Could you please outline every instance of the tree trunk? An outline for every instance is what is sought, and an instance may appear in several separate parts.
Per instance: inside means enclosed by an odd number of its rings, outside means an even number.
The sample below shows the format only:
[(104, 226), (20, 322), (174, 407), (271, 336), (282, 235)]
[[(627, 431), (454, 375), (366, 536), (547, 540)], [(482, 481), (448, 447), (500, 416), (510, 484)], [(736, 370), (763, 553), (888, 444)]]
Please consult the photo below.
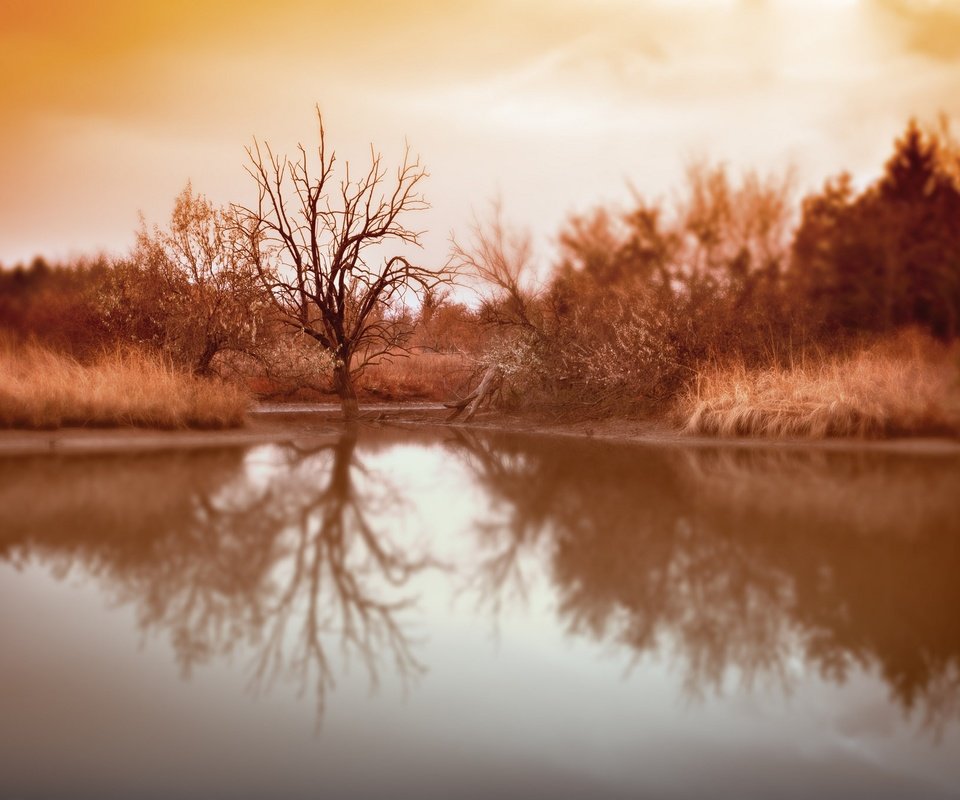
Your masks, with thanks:
[(334, 388), (340, 398), (343, 415), (346, 420), (355, 420), (359, 415), (358, 399), (351, 375), (348, 363), (340, 363), (334, 369)]
[(212, 374), (211, 366), (213, 358), (216, 356), (220, 349), (219, 343), (215, 341), (208, 341), (205, 346), (194, 367), (194, 374), (203, 377), (208, 377)]

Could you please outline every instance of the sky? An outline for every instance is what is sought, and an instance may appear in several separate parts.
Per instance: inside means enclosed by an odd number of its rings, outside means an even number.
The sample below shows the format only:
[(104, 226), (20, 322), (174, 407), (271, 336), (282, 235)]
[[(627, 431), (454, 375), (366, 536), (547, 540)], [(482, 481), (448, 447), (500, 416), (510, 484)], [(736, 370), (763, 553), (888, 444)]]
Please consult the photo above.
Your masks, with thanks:
[(8, 265), (40, 254), (56, 259), (102, 251), (120, 255), (132, 245), (141, 212), (149, 223), (167, 221), (175, 197), (187, 182), (217, 203), (250, 202), (254, 195), (244, 150), (257, 136), (282, 153), (316, 144), (318, 105), (338, 160), (364, 164), (372, 143), (389, 164), (398, 162), (407, 141), (431, 173), (424, 189), (432, 207), (408, 222), (425, 231), (423, 260), (443, 262), (452, 232), (464, 236), (474, 215), (483, 217), (498, 197), (508, 221), (546, 243), (571, 215), (602, 204), (623, 208), (633, 191), (671, 203), (691, 160), (725, 161), (733, 170), (795, 171), (798, 192), (814, 191), (830, 175), (847, 168), (863, 184), (878, 173), (910, 116), (932, 122), (942, 111), (960, 122), (960, 0), (531, 0), (344, 2), (281, 0), (0, 0), (0, 263)]

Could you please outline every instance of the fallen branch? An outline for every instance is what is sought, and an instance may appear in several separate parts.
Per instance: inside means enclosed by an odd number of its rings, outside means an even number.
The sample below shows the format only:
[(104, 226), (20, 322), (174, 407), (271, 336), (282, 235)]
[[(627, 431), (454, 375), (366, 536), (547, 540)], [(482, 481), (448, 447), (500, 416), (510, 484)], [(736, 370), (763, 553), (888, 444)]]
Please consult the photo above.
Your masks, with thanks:
[(481, 405), (489, 396), (502, 377), (501, 370), (496, 366), (490, 366), (484, 374), (478, 387), (462, 399), (449, 403), (445, 403), (445, 406), (454, 410), (447, 421), (453, 421), (462, 413), (466, 412), (463, 421), (467, 422), (471, 420)]

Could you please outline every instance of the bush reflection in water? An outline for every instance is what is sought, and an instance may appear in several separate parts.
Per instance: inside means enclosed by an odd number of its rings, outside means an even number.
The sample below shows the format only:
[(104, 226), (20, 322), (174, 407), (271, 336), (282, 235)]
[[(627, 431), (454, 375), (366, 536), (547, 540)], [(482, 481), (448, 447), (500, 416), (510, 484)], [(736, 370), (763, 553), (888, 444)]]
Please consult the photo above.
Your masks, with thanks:
[[(546, 570), (567, 632), (624, 648), (637, 659), (662, 652), (671, 657), (691, 698), (723, 690), (730, 682), (775, 681), (789, 691), (792, 660), (799, 656), (825, 678), (840, 684), (854, 668), (875, 671), (907, 714), (915, 713), (935, 733), (957, 715), (960, 683), (960, 581), (960, 463), (956, 457), (784, 450), (660, 449), (582, 441), (447, 431), (427, 436), (364, 428), (312, 447), (94, 458), (16, 460), (0, 463), (0, 559), (20, 565), (39, 560), (61, 577), (78, 568), (95, 576), (119, 603), (134, 605), (141, 629), (168, 635), (184, 671), (241, 646), (253, 648), (252, 687), (259, 690), (278, 677), (293, 679), (314, 694), (320, 712), (337, 675), (333, 650), (363, 661), (373, 682), (387, 668), (407, 681), (423, 670), (413, 629), (430, 633), (412, 579), (428, 570), (445, 569), (450, 581), (476, 588), (493, 613), (508, 613), (529, 568)], [(439, 441), (488, 501), (476, 509), (472, 554), (461, 563), (442, 565), (431, 555), (428, 537), (448, 533), (441, 518), (415, 536), (385, 521), (403, 517), (405, 476), (375, 468), (377, 453), (400, 443), (434, 447)]]
[(876, 669), (906, 712), (920, 705), (926, 723), (936, 729), (956, 714), (960, 671), (960, 622), (953, 611), (960, 601), (960, 497), (960, 464), (957, 459), (822, 451), (706, 449), (651, 450), (601, 444), (548, 441), (534, 448), (508, 437), (483, 439), (462, 435), (456, 443), (491, 493), (506, 499), (512, 512), (508, 525), (487, 530), (489, 585), (501, 587), (506, 577), (523, 578), (511, 565), (519, 552), (547, 536), (552, 560), (551, 577), (560, 598), (561, 614), (570, 632), (620, 643), (638, 656), (669, 647), (683, 673), (684, 688), (694, 697), (722, 689), (729, 673), (746, 682), (772, 677), (789, 688), (788, 658), (798, 653), (827, 679), (841, 683), (854, 666)]

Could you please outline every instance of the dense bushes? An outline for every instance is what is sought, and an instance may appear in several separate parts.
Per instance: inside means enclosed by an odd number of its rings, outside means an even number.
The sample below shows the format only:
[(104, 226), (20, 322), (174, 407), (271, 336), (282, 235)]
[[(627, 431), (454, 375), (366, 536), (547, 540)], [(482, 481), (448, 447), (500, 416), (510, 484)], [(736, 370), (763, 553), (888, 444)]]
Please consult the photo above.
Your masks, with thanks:
[(0, 328), (8, 342), (34, 343), (90, 364), (105, 352), (133, 348), (178, 369), (203, 376), (238, 377), (265, 376), (282, 386), (293, 382), (311, 386), (331, 360), (312, 342), (307, 348), (299, 337), (284, 336), (253, 268), (243, 256), (237, 227), (228, 210), (218, 208), (188, 186), (176, 199), (168, 226), (148, 228), (144, 222), (129, 256), (118, 259), (80, 260), (52, 266), (37, 258), (29, 268), (0, 269)]
[(472, 241), (456, 248), (462, 265), (478, 273), (494, 290), (485, 303), (481, 317), (498, 330), (498, 343), (488, 352), (487, 360), (505, 375), (505, 396), (530, 405), (560, 405), (603, 413), (647, 411), (669, 402), (700, 365), (713, 358), (735, 356), (753, 364), (769, 358), (790, 335), (789, 315), (784, 308), (783, 277), (789, 253), (789, 182), (750, 175), (735, 183), (724, 168), (697, 167), (689, 171), (686, 195), (673, 211), (642, 202), (628, 213), (614, 214), (604, 209), (572, 220), (560, 236), (561, 256), (545, 286), (533, 290), (523, 277), (529, 272), (530, 243), (506, 230), (498, 218), (475, 229)]
[(30, 340), (38, 341), (52, 349), (84, 357), (99, 350), (110, 338), (98, 307), (100, 294), (111, 272), (111, 266), (106, 259), (80, 260), (67, 264), (53, 265), (38, 257), (28, 267), (18, 266), (9, 270), (0, 269), (0, 330), (7, 340), (23, 341)]
[(116, 265), (102, 292), (100, 310), (103, 319), (118, 340), (134, 341), (163, 353), (183, 367), (203, 376), (217, 371), (214, 359), (223, 354), (254, 355), (260, 347), (269, 346), (268, 304), (255, 271), (244, 256), (239, 229), (230, 211), (217, 208), (189, 186), (177, 197), (167, 228), (141, 226), (132, 255)]
[[(547, 408), (580, 415), (685, 411), (691, 428), (703, 432), (894, 432), (903, 412), (864, 413), (848, 424), (816, 410), (818, 424), (804, 422), (813, 407), (839, 410), (852, 394), (866, 401), (877, 375), (885, 397), (907, 390), (914, 379), (932, 391), (930, 404), (946, 409), (945, 393), (958, 391), (948, 380), (926, 381), (931, 370), (954, 375), (949, 349), (915, 375), (894, 366), (915, 361), (919, 352), (877, 355), (875, 343), (908, 328), (949, 343), (960, 334), (960, 152), (947, 131), (929, 132), (910, 122), (878, 180), (858, 192), (846, 174), (827, 181), (823, 190), (797, 203), (789, 177), (733, 176), (725, 166), (693, 165), (673, 205), (638, 198), (626, 211), (600, 209), (572, 218), (558, 236), (558, 257), (547, 269), (533, 270), (531, 240), (509, 230), (497, 214), (454, 249), (454, 263), (486, 289), (476, 306), (431, 283), (416, 310), (392, 305), (379, 308), (370, 321), (390, 332), (391, 354), (417, 354), (392, 366), (374, 366), (383, 354), (374, 348), (356, 352), (357, 362), (374, 364), (357, 386), (376, 397), (440, 399), (463, 388), (469, 367), (499, 375), (500, 403), (515, 408)], [(237, 377), (267, 394), (329, 393), (336, 360), (288, 318), (282, 325), (249, 258), (249, 244), (231, 211), (216, 208), (189, 187), (178, 197), (166, 228), (142, 228), (130, 256), (112, 264), (103, 259), (55, 268), (39, 260), (28, 269), (0, 270), (0, 327), (21, 341), (32, 340), (89, 362), (105, 351), (133, 345), (188, 372)], [(936, 429), (953, 412), (935, 412), (901, 428)], [(844, 375), (871, 376), (853, 386)]]
[[(692, 428), (715, 432), (781, 430), (759, 409), (775, 406), (798, 385), (808, 386), (827, 407), (839, 409), (830, 393), (850, 393), (841, 378), (846, 369), (873, 376), (860, 382), (854, 394), (866, 396), (872, 379), (882, 374), (884, 397), (909, 388), (896, 364), (915, 355), (878, 356), (869, 343), (908, 326), (949, 342), (960, 332), (960, 189), (955, 180), (960, 157), (943, 134), (924, 133), (912, 122), (896, 145), (882, 177), (858, 195), (846, 175), (827, 182), (822, 193), (804, 199), (798, 221), (790, 181), (749, 174), (735, 181), (726, 168), (697, 165), (690, 169), (682, 196), (673, 208), (638, 200), (635, 208), (620, 214), (604, 209), (572, 219), (560, 236), (561, 255), (543, 287), (531, 287), (529, 242), (505, 230), (498, 217), (475, 230), (472, 242), (456, 249), (460, 260), (493, 287), (481, 316), (498, 331), (484, 361), (503, 376), (502, 397), (511, 405), (560, 407), (601, 413), (664, 409), (676, 403), (698, 410)], [(890, 433), (908, 416), (891, 398), (881, 413), (856, 416), (861, 422), (824, 422), (823, 432)], [(932, 412), (902, 426), (913, 431), (952, 428), (948, 413)], [(946, 381), (920, 381), (937, 396), (927, 404), (943, 405), (945, 393), (958, 391)], [(737, 402), (756, 422), (731, 425)], [(706, 406), (688, 400), (695, 384), (712, 398)], [(784, 424), (782, 432), (813, 430), (806, 423)], [(752, 383), (752, 390), (729, 393), (722, 387)], [(947, 355), (936, 363), (952, 374)], [(804, 373), (794, 365), (804, 358), (810, 366)]]

